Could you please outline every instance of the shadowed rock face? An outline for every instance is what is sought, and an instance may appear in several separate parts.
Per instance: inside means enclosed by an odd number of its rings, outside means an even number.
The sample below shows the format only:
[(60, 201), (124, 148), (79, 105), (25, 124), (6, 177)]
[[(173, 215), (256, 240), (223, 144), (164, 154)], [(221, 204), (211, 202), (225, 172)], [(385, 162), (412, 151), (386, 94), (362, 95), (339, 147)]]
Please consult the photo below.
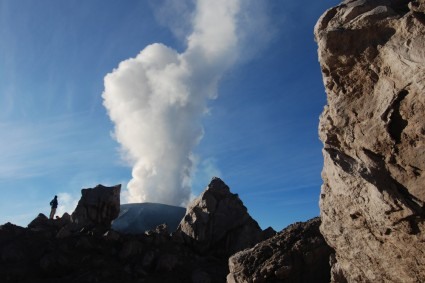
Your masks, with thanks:
[(86, 230), (78, 231), (67, 237), (59, 237), (55, 236), (61, 224), (59, 219), (52, 220), (39, 216), (37, 220), (31, 224), (32, 228), (24, 228), (8, 223), (0, 226), (0, 279), (1, 283), (10, 282), (30, 283), (61, 282), (67, 283), (82, 282), (93, 282), (116, 283), (138, 282), (155, 283), (160, 282), (185, 283), (224, 282), (227, 272), (227, 258), (201, 257), (193, 252), (191, 248), (175, 239), (167, 232), (164, 226), (145, 234), (131, 235), (125, 235), (111, 230), (102, 235)]
[(330, 268), (329, 261), (332, 250), (326, 243), (319, 230), (320, 218), (315, 218), (307, 222), (293, 224), (283, 230), (273, 237), (256, 245), (255, 247), (237, 253), (229, 259), (229, 265), (230, 273), (227, 277), (227, 283), (259, 282), (269, 283), (276, 282), (305, 282), (326, 283), (330, 281)]
[[(29, 282), (33, 283), (44, 282), (103, 282), (107, 283), (130, 282), (183, 282), (203, 283), (208, 282), (224, 282), (228, 271), (227, 262), (228, 256), (201, 256), (188, 245), (183, 242), (181, 237), (177, 234), (171, 235), (166, 225), (161, 225), (152, 230), (134, 235), (120, 233), (111, 229), (105, 230), (118, 215), (120, 205), (119, 200), (119, 192), (120, 186), (106, 187), (100, 185), (92, 189), (82, 189), (82, 196), (76, 209), (73, 214), (73, 223), (68, 213), (57, 219), (49, 219), (41, 213), (25, 228), (8, 223), (0, 226), (0, 282)], [(152, 216), (158, 213), (157, 217), (161, 216), (161, 209), (167, 210), (171, 207), (154, 204), (155, 209), (150, 211)], [(178, 212), (182, 218), (185, 212), (173, 207), (171, 212)], [(170, 211), (166, 211), (165, 216), (169, 217)]]
[(178, 232), (182, 234), (185, 241), (195, 247), (199, 252), (204, 253), (208, 252), (221, 253), (229, 255), (241, 250), (252, 246), (264, 239), (263, 232), (256, 221), (251, 218), (242, 202), (236, 194), (231, 193), (228, 186), (219, 178), (213, 178), (211, 182), (203, 193), (189, 205), (185, 216), (178, 227)]
[(424, 221), (425, 183), (425, 20), (425, 1), (358, 0), (346, 2), (325, 12), (315, 27), (315, 35), (319, 48), (319, 56), (328, 102), (321, 116), (319, 130), (320, 137), (324, 144), (324, 153), (323, 183), (320, 202), (322, 222), (321, 230), (326, 240), (337, 252), (333, 267), (333, 281), (338, 282), (425, 282), (425, 225)]
[(113, 220), (118, 217), (120, 210), (120, 197), (121, 185), (117, 185), (112, 187), (107, 187), (102, 185), (98, 185), (94, 188), (86, 189), (81, 189), (82, 196), (75, 210), (72, 214), (72, 222), (81, 227), (93, 227), (97, 226), (102, 228), (109, 229)]

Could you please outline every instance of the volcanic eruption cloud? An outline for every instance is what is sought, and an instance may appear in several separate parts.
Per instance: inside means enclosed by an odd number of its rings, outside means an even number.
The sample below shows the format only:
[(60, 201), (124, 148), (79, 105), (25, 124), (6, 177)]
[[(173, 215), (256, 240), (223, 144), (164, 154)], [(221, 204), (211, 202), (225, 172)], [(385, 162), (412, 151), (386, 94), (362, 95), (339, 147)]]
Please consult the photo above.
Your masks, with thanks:
[(155, 202), (173, 205), (186, 205), (191, 195), (191, 179), (195, 164), (195, 159), (192, 152), (203, 136), (202, 117), (206, 112), (208, 99), (217, 98), (217, 88), (220, 77), (239, 60), (243, 32), (240, 25), (244, 22), (241, 16), (244, 5), (241, 0), (197, 0), (191, 23), (191, 34), (187, 36), (186, 50), (180, 53), (171, 48), (159, 43), (152, 44), (143, 49), (136, 57), (121, 62), (117, 68), (105, 76), (104, 83), (105, 88), (102, 97), (110, 118), (115, 125), (114, 137), (120, 144), (125, 158), (132, 166), (132, 178), (128, 184), (128, 202)]

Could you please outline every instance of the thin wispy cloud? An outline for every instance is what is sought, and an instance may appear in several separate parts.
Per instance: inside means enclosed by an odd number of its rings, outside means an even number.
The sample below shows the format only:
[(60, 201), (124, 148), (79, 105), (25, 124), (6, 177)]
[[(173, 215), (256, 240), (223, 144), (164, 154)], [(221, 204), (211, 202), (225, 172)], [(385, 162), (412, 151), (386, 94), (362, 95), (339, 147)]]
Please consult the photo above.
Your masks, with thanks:
[(102, 148), (99, 148), (96, 139), (91, 139), (91, 143), (79, 143), (85, 140), (89, 141), (93, 134), (89, 128), (83, 126), (80, 122), (76, 121), (75, 117), (86, 115), (84, 112), (72, 115), (65, 115), (57, 117), (53, 117), (32, 123), (10, 122), (0, 124), (0, 132), (5, 133), (0, 141), (0, 182), (9, 182), (14, 179), (30, 178), (40, 176), (47, 176), (62, 169), (74, 166), (78, 169), (78, 165), (86, 165), (92, 163), (95, 159), (99, 160), (102, 155)]
[(175, 37), (184, 42), (188, 34), (190, 34), (192, 30), (192, 25), (191, 20), (193, 17), (195, 1), (181, 0), (149, 0), (150, 4), (153, 9), (155, 17), (158, 23), (166, 27), (171, 30)]

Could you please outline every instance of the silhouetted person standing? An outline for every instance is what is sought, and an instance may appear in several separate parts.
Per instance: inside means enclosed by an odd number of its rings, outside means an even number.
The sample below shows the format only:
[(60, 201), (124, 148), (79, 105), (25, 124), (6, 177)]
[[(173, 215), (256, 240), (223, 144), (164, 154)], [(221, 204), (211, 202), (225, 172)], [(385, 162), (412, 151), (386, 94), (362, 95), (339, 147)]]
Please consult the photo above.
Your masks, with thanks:
[(58, 205), (57, 196), (55, 195), (54, 199), (50, 202), (51, 208), (50, 219), (53, 219), (56, 212), (57, 207)]

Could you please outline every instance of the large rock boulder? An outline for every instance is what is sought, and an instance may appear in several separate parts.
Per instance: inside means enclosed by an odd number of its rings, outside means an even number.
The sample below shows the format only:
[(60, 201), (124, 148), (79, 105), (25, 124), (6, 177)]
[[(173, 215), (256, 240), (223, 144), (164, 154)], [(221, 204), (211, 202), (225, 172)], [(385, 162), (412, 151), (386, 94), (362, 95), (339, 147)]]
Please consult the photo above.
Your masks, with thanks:
[(319, 131), (324, 147), (323, 183), (320, 202), (322, 222), (321, 230), (328, 244), (336, 250), (336, 260), (333, 267), (333, 281), (366, 282), (425, 282), (425, 215), (424, 211), (425, 195), (425, 75), (425, 1), (385, 0), (358, 0), (344, 2), (340, 5), (325, 12), (315, 27), (315, 35), (319, 48), (319, 57), (328, 99), (328, 104), (321, 115)]
[(72, 220), (74, 224), (80, 228), (86, 227), (88, 228), (92, 228), (96, 227), (104, 229), (109, 229), (113, 220), (118, 217), (120, 210), (120, 197), (121, 185), (119, 185), (108, 187), (102, 185), (98, 185), (94, 188), (82, 189), (82, 196), (75, 210), (72, 214)]
[(319, 230), (320, 220), (318, 217), (303, 223), (300, 222), (290, 225), (275, 236), (256, 245), (252, 248), (237, 253), (229, 259), (229, 265), (230, 273), (227, 278), (227, 283), (269, 282), (305, 282), (328, 283), (330, 280), (330, 256), (333, 251), (326, 243)]
[(204, 192), (190, 204), (184, 217), (177, 230), (183, 234), (185, 241), (191, 244), (201, 253), (209, 252), (220, 253), (224, 255), (229, 255), (254, 245), (263, 239), (263, 233), (257, 222), (251, 218), (242, 202), (236, 194), (231, 193), (229, 188), (221, 179), (214, 177)]

